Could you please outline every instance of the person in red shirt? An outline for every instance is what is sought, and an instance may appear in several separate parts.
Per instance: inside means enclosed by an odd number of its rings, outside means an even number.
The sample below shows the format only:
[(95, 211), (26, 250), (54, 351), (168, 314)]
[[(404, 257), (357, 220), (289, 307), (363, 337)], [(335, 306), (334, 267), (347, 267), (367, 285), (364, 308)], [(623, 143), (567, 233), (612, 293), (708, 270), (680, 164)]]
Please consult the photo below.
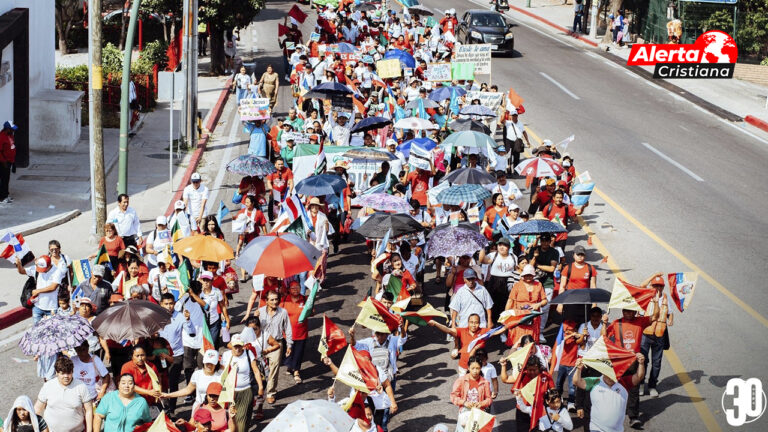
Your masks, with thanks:
[(405, 186), (406, 185), (410, 184), (411, 188), (412, 199), (416, 199), (423, 208), (427, 208), (428, 204), (427, 190), (429, 189), (429, 180), (434, 175), (434, 171), (430, 171), (419, 168), (416, 171), (410, 172), (406, 178)]
[(19, 128), (11, 122), (6, 121), (0, 134), (0, 203), (9, 203), (13, 201), (9, 194), (9, 185), (11, 171), (15, 172), (15, 165), (16, 149), (14, 137), (15, 131)]
[[(239, 211), (234, 220), (244, 225), (242, 233), (238, 237), (238, 243), (235, 256), (239, 256), (240, 252), (246, 244), (261, 234), (266, 234), (266, 229), (267, 221), (262, 211), (256, 207), (257, 201), (256, 196), (250, 195), (245, 196), (245, 203), (246, 207)], [(242, 273), (241, 282), (246, 282), (245, 269), (241, 269)]]
[[(437, 328), (444, 333), (453, 336), (456, 340), (460, 342), (461, 348), (456, 352), (451, 353), (453, 358), (459, 357), (458, 368), (459, 377), (465, 375), (469, 366), (469, 358), (474, 356), (476, 349), (485, 347), (486, 340), (480, 340), (470, 351), (468, 348), (471, 341), (491, 329), (489, 328), (480, 328), (480, 317), (476, 314), (471, 314), (468, 319), (468, 327), (458, 328), (448, 327), (439, 323), (435, 320), (429, 321), (428, 325)], [(503, 333), (503, 329), (494, 334), (493, 336)]]
[(279, 199), (274, 192), (270, 198), (270, 210), (273, 206), (275, 201), (280, 202), (284, 201), (286, 197), (290, 195), (294, 187), (293, 180), (293, 173), (290, 168), (285, 166), (285, 161), (280, 157), (276, 157), (274, 164), (276, 171), (270, 174), (265, 177), (267, 189), (278, 192), (279, 194)]
[[(570, 218), (583, 214), (584, 209), (588, 206), (588, 202), (578, 208), (574, 207), (572, 203), (567, 205), (563, 202), (565, 192), (561, 189), (557, 189), (554, 193), (550, 202), (547, 206), (541, 207), (543, 216), (551, 221), (555, 220), (557, 216), (567, 229), (568, 222)], [(563, 233), (557, 233), (554, 246), (564, 248), (569, 233), (565, 232)]]
[(528, 211), (529, 214), (534, 215), (538, 210), (543, 209), (550, 203), (554, 194), (556, 187), (556, 181), (552, 178), (547, 178), (545, 181), (545, 186), (542, 190), (541, 186), (537, 186), (533, 191), (533, 194), (531, 200), (531, 204)]
[(120, 375), (128, 374), (132, 376), (134, 380), (136, 393), (144, 397), (150, 406), (156, 405), (161, 394), (161, 389), (153, 389), (152, 377), (146, 368), (151, 368), (155, 376), (159, 378), (157, 368), (151, 363), (146, 360), (146, 352), (143, 346), (137, 344), (133, 349), (131, 361), (123, 364)]
[(559, 367), (557, 371), (551, 370), (550, 373), (557, 372), (556, 389), (561, 390), (564, 383), (567, 385), (568, 393), (568, 410), (575, 409), (575, 389), (571, 377), (571, 373), (576, 363), (578, 355), (578, 350), (585, 337), (584, 335), (577, 332), (578, 324), (571, 320), (564, 320), (562, 324), (564, 337), (563, 342), (563, 351), (559, 361)]
[(308, 336), (308, 325), (306, 319), (300, 323), (299, 318), (304, 308), (307, 297), (300, 295), (300, 283), (297, 281), (291, 281), (289, 285), (289, 295), (284, 297), (281, 305), (288, 313), (292, 331), (293, 347), (290, 354), (285, 358), (284, 365), (287, 369), (288, 373), (292, 373), (296, 384), (300, 384), (302, 380), (300, 375), (301, 365)]
[(443, 33), (451, 32), (449, 33), (455, 33), (455, 29), (458, 25), (458, 21), (455, 15), (455, 11), (452, 9), (446, 11), (445, 15), (439, 22)]
[(245, 205), (246, 198), (248, 195), (252, 195), (258, 197), (264, 194), (266, 190), (263, 180), (256, 176), (246, 176), (242, 178), (242, 179), (238, 187), (238, 193), (242, 195), (241, 204)]
[[(596, 288), (596, 270), (593, 266), (585, 262), (585, 250), (583, 246), (577, 245), (573, 249), (574, 257), (574, 262), (564, 267), (561, 273), (560, 285), (561, 287), (560, 291), (561, 293), (567, 290), (573, 289)], [(560, 307), (557, 308), (561, 312)]]

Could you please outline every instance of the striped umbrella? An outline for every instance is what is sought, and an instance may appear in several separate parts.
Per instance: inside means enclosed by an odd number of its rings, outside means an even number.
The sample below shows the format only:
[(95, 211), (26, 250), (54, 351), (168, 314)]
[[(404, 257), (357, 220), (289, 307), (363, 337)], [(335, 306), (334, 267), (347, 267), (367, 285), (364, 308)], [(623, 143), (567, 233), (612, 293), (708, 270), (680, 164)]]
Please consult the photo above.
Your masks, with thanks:
[(480, 202), (491, 197), (491, 193), (488, 190), (481, 186), (476, 184), (462, 184), (464, 185), (453, 186), (441, 192), (437, 196), (437, 200), (439, 203), (451, 205), (460, 205)]
[(284, 278), (307, 271), (313, 270), (321, 254), (319, 250), (309, 243), (292, 233), (277, 233), (254, 238), (245, 248), (235, 262), (239, 266), (248, 270), (252, 274), (262, 274), (275, 277)]
[(537, 157), (527, 159), (521, 162), (515, 167), (515, 171), (519, 174), (528, 177), (556, 177), (563, 173), (563, 168), (554, 160), (549, 158)]

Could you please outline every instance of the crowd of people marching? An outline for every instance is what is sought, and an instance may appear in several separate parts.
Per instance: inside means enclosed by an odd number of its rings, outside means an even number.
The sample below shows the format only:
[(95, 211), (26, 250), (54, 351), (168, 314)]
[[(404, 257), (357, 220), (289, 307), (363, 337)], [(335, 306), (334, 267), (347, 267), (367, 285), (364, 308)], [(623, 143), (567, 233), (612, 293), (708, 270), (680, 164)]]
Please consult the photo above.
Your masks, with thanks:
[[(117, 206), (110, 214), (87, 278), (78, 278), (74, 263), (56, 239), (28, 268), (17, 259), (17, 272), (34, 279), (29, 295), (35, 323), (57, 315), (78, 315), (90, 322), (126, 302), (146, 299), (167, 311), (170, 322), (149, 338), (112, 340), (93, 333), (80, 344), (51, 355), (35, 356), (38, 374), (45, 382), (38, 394), (17, 397), (2, 425), (5, 432), (131, 431), (156, 421), (161, 412), (180, 430), (247, 431), (265, 419), (264, 404), (276, 404), (281, 366), (295, 385), (303, 384), (302, 363), (313, 349), (306, 344), (310, 331), (305, 316), (335, 285), (327, 270), (328, 255), (361, 237), (368, 218), (390, 217), (393, 225), (385, 235), (367, 235), (371, 290), (358, 296), (382, 325), (367, 325), (364, 318), (340, 337), (327, 330), (334, 317), (327, 317), (321, 338), (327, 346), (347, 346), (366, 384), (344, 396), (329, 382), (328, 399), (336, 401), (354, 418), (350, 431), (386, 431), (398, 411), (400, 356), (413, 333), (445, 344), (458, 372), (447, 400), (455, 405), (456, 426), (436, 425), (430, 431), (466, 430), (498, 413), (513, 411), (517, 430), (571, 430), (577, 425), (593, 431), (622, 431), (626, 414), (632, 427), (640, 427), (640, 394), (656, 397), (662, 352), (669, 344), (666, 326), (672, 325), (662, 274), (654, 274), (638, 286), (656, 289), (644, 314), (630, 307), (611, 323), (606, 309), (587, 301), (574, 310), (552, 302), (569, 291), (596, 288), (599, 269), (586, 262), (587, 249), (568, 242), (567, 227), (588, 205), (573, 205), (573, 189), (578, 180), (573, 157), (547, 140), (534, 147), (520, 119), (525, 111), (514, 91), (503, 91), (496, 106), (486, 106), (470, 95), (500, 92), (497, 85), (470, 80), (430, 81), (429, 64), (450, 61), (458, 46), (456, 10), (448, 10), (438, 20), (420, 8), (385, 9), (380, 5), (343, 0), (314, 6), (307, 14), (296, 6), (279, 28), (286, 75), (281, 78), (272, 64), (258, 81), (243, 67), (232, 79), (238, 102), (249, 97), (267, 98), (272, 109), (284, 100), (290, 108), (286, 117), (242, 122), (251, 138), (247, 154), (268, 160), (269, 174), (244, 176), (233, 197), (232, 226), (235, 237), (225, 236), (220, 225), (223, 207), (216, 215), (205, 214), (210, 193), (196, 172), (171, 214), (157, 216), (154, 229), (145, 234), (127, 195), (119, 195)], [(313, 269), (280, 278), (237, 265), (256, 239), (289, 230), (318, 250)], [(189, 260), (173, 243), (199, 235), (230, 241), (236, 260)], [(586, 366), (590, 351), (602, 342), (636, 356), (617, 375)], [(333, 146), (374, 151), (379, 171), (350, 176), (355, 157), (331, 158)], [(343, 184), (331, 193), (315, 194), (301, 188), (309, 178), (331, 175)], [(567, 229), (513, 236), (514, 226), (540, 220), (552, 221)], [(401, 60), (400, 76), (381, 78), (375, 62), (394, 58)], [(554, 174), (516, 169), (527, 150)], [(241, 288), (251, 292), (244, 315), (236, 317), (228, 306)], [(338, 367), (329, 350), (320, 359), (340, 382), (348, 368)], [(441, 231), (456, 234), (457, 243), (440, 249)], [(316, 19), (312, 33), (304, 36), (298, 26), (308, 19)], [(234, 388), (227, 388), (226, 372), (235, 370)], [(373, 197), (397, 207), (377, 209)], [(303, 229), (289, 229), (285, 215), (290, 223), (300, 218)], [(497, 400), (501, 392), (513, 392), (511, 402)], [(395, 217), (407, 228), (395, 233)], [(179, 417), (181, 401), (192, 408)], [(441, 199), (452, 193), (460, 195), (457, 201)], [(306, 167), (306, 148), (314, 155)], [(312, 281), (325, 287), (319, 295)], [(243, 331), (229, 333), (242, 322)], [(219, 403), (230, 390), (231, 400)]]

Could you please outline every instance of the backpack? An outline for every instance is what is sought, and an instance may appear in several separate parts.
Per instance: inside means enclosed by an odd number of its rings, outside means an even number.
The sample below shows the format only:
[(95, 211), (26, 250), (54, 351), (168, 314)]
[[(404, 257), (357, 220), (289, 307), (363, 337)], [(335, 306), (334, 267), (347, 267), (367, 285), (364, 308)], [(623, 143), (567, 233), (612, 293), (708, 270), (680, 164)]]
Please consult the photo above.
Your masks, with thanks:
[(29, 276), (22, 289), (22, 292), (20, 298), (20, 302), (22, 306), (28, 309), (32, 309), (34, 305), (31, 300), (32, 300), (32, 291), (36, 289), (37, 280), (39, 273), (35, 271), (35, 277)]
[[(570, 283), (570, 276), (573, 264), (572, 262), (571, 264), (569, 264), (563, 269), (562, 276), (567, 277)], [(594, 275), (594, 268), (591, 264), (585, 263), (587, 265), (588, 269), (588, 276), (587, 280), (589, 281)]]

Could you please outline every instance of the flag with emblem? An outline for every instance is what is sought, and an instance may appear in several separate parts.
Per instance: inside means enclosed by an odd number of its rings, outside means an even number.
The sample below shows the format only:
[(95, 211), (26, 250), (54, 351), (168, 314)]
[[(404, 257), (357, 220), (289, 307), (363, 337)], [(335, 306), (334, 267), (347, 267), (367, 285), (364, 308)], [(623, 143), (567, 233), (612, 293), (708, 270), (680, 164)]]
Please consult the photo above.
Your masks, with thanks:
[(672, 273), (668, 274), (668, 280), (670, 287), (671, 296), (674, 303), (681, 313), (685, 311), (688, 307), (693, 297), (698, 276), (697, 272), (681, 272), (679, 273)]
[(2, 238), (0, 238), (0, 244), (4, 243), (8, 243), (0, 253), (0, 257), (4, 258), (13, 263), (15, 263), (15, 259), (18, 258), (24, 266), (34, 261), (34, 255), (30, 250), (23, 237), (21, 234), (14, 234), (10, 232), (6, 232)]
[(368, 356), (350, 346), (347, 350), (341, 364), (339, 365), (337, 374), (335, 378), (336, 380), (345, 384), (352, 388), (361, 392), (368, 393), (379, 385), (378, 371)]
[(329, 318), (323, 313), (323, 323), (318, 350), (322, 356), (327, 357), (339, 351), (348, 345), (347, 341), (343, 331)]
[(366, 397), (366, 393), (357, 390), (353, 390), (353, 394), (342, 404), (342, 408), (346, 411), (351, 418), (358, 419), (364, 419), (365, 415), (364, 402)]
[(602, 336), (595, 343), (582, 357), (583, 363), (615, 381), (623, 375), (636, 359), (636, 354), (631, 350), (626, 349), (607, 340)]
[(400, 325), (402, 321), (401, 317), (393, 314), (380, 302), (370, 297), (368, 297), (363, 303), (361, 310), (355, 322), (373, 331), (385, 333), (393, 333)]
[(488, 413), (483, 410), (473, 407), (470, 412), (467, 422), (463, 429), (464, 431), (481, 432), (492, 432), (493, 430), (496, 419), (494, 415)]
[(422, 308), (417, 311), (405, 312), (400, 313), (405, 320), (409, 322), (420, 326), (424, 326), (428, 325), (428, 322), (439, 317), (440, 318), (447, 319), (446, 315), (433, 307), (431, 304), (427, 303)]
[(608, 307), (613, 308), (632, 310), (643, 313), (647, 310), (649, 305), (656, 293), (656, 289), (647, 289), (632, 285), (616, 277)]

